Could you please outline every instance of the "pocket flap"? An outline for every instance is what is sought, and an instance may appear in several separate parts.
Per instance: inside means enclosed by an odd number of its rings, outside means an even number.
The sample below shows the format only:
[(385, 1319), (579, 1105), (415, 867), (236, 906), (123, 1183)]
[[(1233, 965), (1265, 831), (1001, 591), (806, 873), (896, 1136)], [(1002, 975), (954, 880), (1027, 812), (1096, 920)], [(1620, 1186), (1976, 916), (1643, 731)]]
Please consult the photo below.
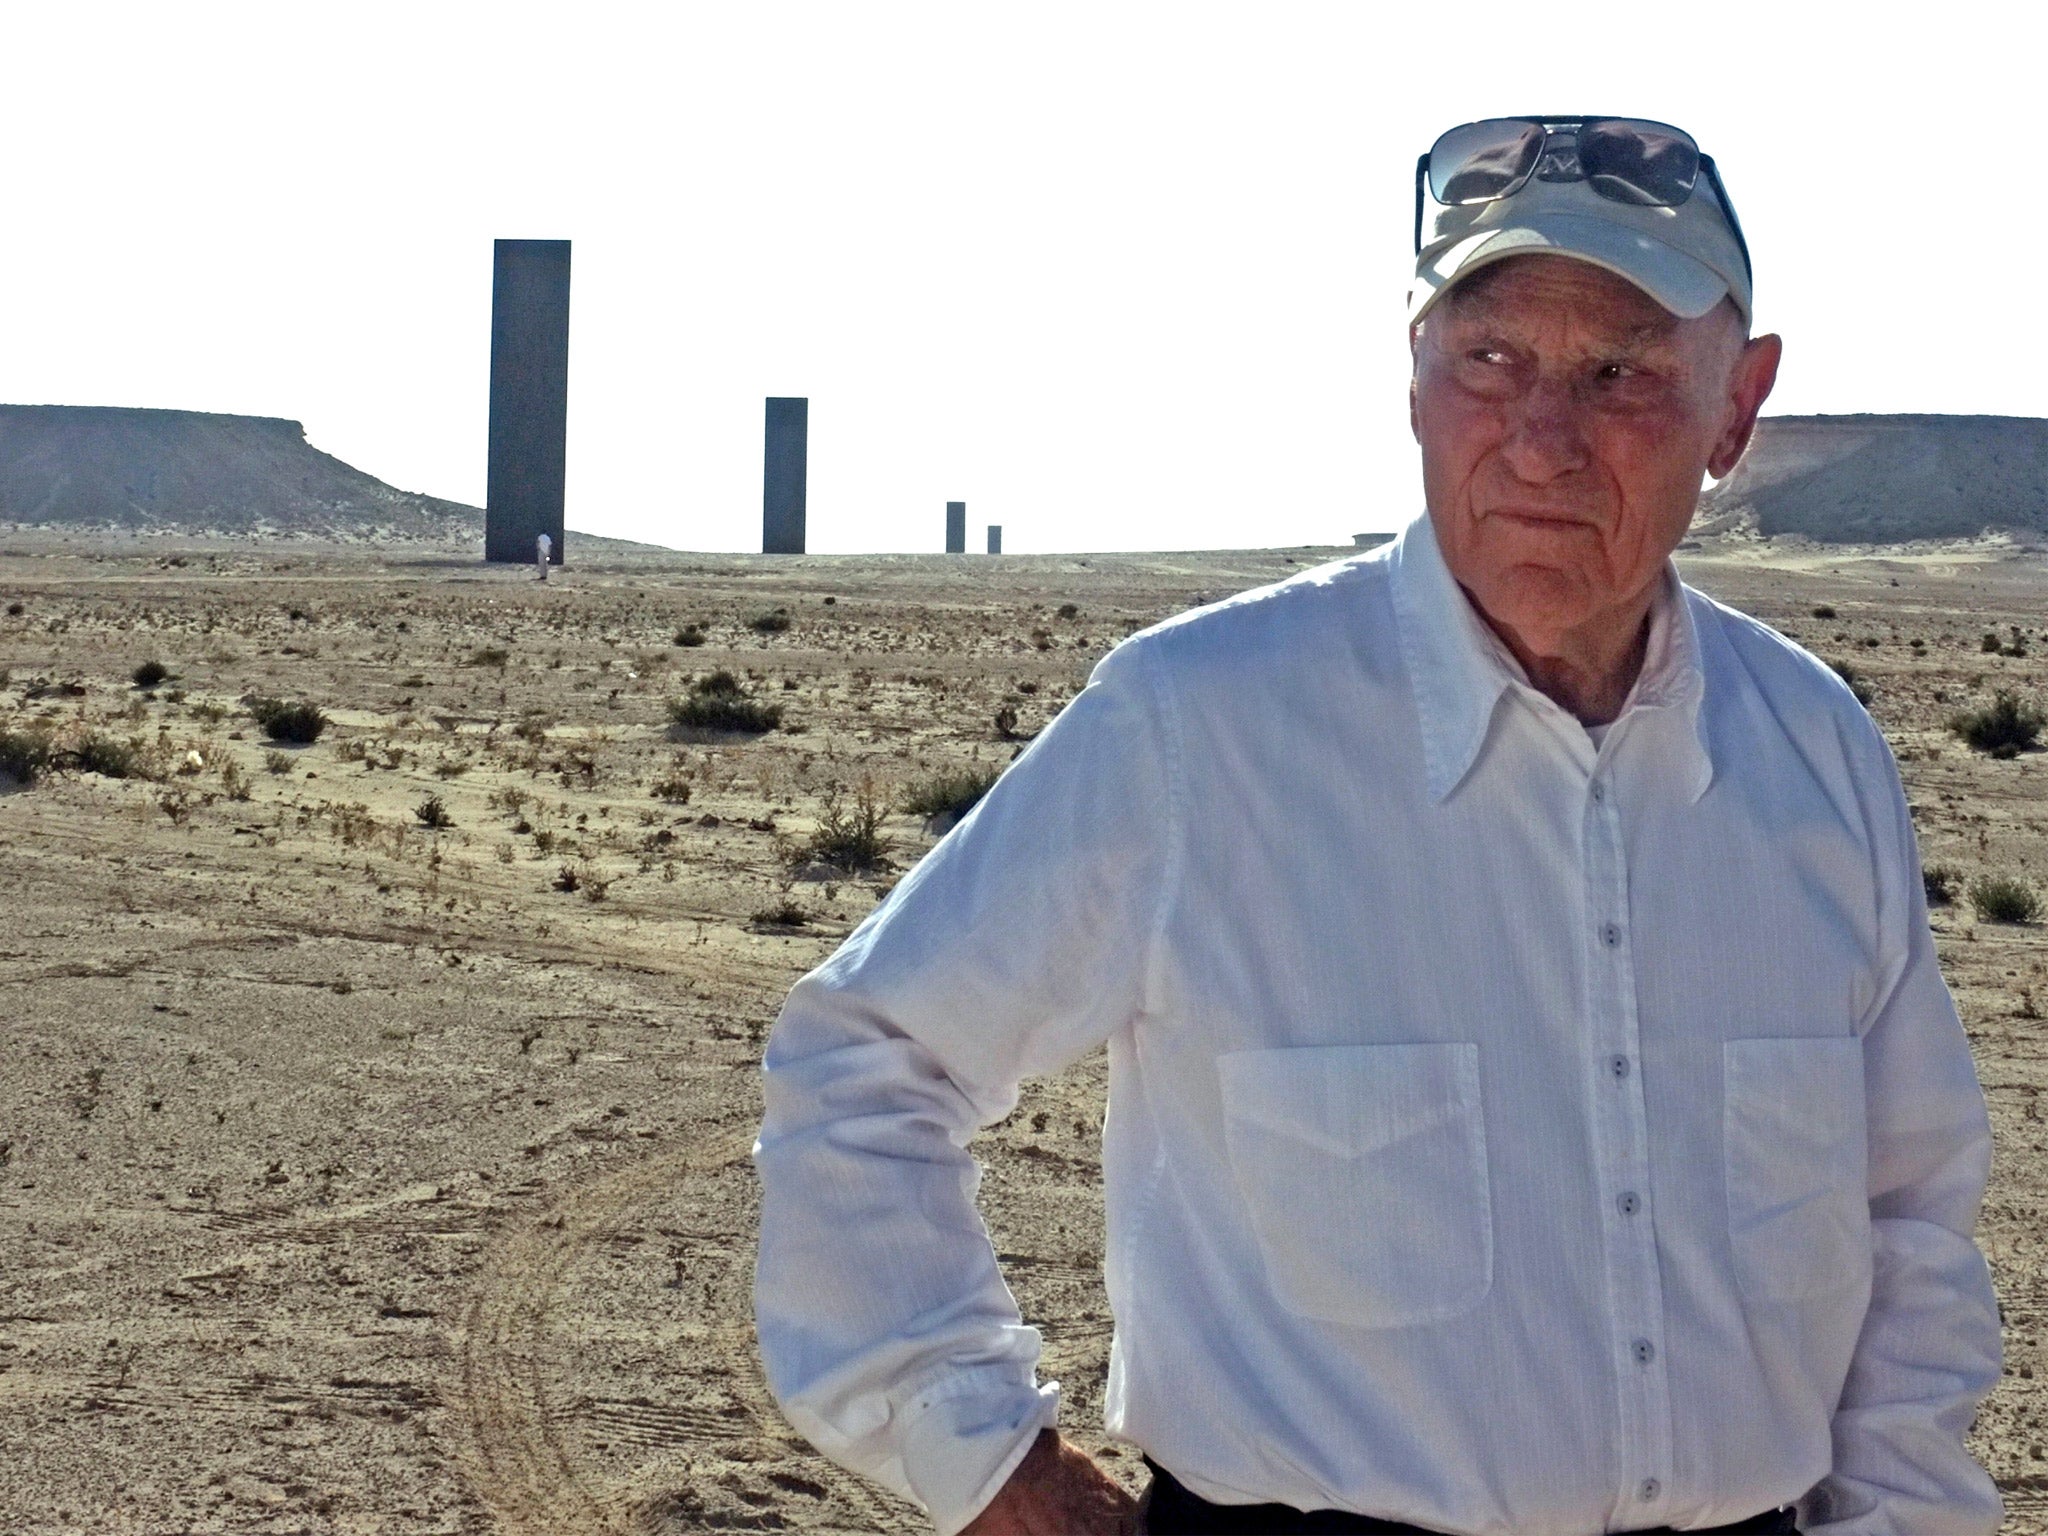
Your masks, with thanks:
[(1232, 1053), (1218, 1060), (1229, 1154), (1272, 1287), (1284, 1305), (1303, 1315), (1360, 1326), (1390, 1326), (1442, 1319), (1473, 1306), (1490, 1289), (1492, 1231), (1477, 1044), (1461, 1042), (1300, 1048)]

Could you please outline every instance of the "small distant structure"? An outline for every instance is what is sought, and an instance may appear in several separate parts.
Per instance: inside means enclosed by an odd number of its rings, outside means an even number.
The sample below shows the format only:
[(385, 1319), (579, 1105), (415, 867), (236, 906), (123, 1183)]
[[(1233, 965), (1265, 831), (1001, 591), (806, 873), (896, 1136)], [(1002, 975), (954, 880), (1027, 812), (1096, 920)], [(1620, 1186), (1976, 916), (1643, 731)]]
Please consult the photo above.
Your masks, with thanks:
[(485, 560), (493, 562), (522, 562), (534, 558), (539, 536), (549, 537), (552, 563), (562, 563), (565, 551), (564, 509), (571, 246), (568, 240), (501, 239), (494, 242)]
[(536, 545), (536, 559), (538, 579), (544, 583), (548, 578), (548, 570), (551, 558), (552, 542), (550, 535), (544, 532), (537, 536)]
[(998, 555), (1002, 553), (1002, 530), (1001, 525), (987, 525), (986, 534), (986, 552), (991, 555)]
[(801, 553), (805, 552), (808, 397), (767, 397), (765, 414), (762, 553)]
[(966, 504), (962, 501), (948, 501), (945, 505), (946, 514), (945, 531), (945, 551), (950, 554), (964, 553), (965, 548)]
[(1353, 533), (1354, 548), (1363, 550), (1373, 547), (1378, 543), (1382, 542), (1383, 536), (1367, 533)]

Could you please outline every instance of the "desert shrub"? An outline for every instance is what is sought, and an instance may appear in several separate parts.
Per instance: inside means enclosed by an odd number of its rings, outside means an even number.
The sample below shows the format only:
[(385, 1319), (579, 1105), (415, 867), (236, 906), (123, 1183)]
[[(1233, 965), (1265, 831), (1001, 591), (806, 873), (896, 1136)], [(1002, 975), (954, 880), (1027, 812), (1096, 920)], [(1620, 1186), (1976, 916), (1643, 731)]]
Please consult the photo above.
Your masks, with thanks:
[(2001, 923), (2024, 924), (2039, 920), (2043, 912), (2043, 899), (2027, 882), (2008, 875), (1983, 875), (1972, 882), (1968, 893), (1972, 907), (1981, 920)]
[(706, 635), (701, 625), (694, 623), (683, 625), (673, 636), (673, 644), (678, 647), (692, 648), (701, 646), (705, 643)]
[(651, 787), (652, 797), (673, 804), (687, 804), (691, 796), (692, 788), (689, 778), (689, 767), (685, 758), (678, 756), (664, 773), (655, 779)]
[(837, 789), (827, 792), (817, 828), (809, 837), (794, 844), (787, 855), (793, 865), (818, 862), (851, 874), (864, 872), (880, 864), (889, 845), (880, 832), (887, 809), (886, 801), (865, 784), (856, 794), (850, 807)]
[(269, 697), (257, 697), (248, 700), (247, 709), (268, 738), (274, 741), (302, 745), (315, 742), (329, 722), (317, 705), (301, 700), (286, 700)]
[(2010, 691), (2000, 690), (1989, 707), (1959, 712), (1951, 718), (1949, 727), (1972, 747), (1996, 758), (2008, 759), (2037, 746), (2043, 725), (2047, 722), (2039, 708), (2023, 703)]
[(1834, 620), (1837, 616), (1837, 610), (1831, 605), (1822, 604), (1812, 607), (1811, 616), (1818, 620)]
[(10, 779), (21, 785), (31, 785), (49, 768), (52, 754), (47, 736), (36, 730), (17, 730), (0, 728), (0, 778)]
[(763, 635), (786, 632), (791, 626), (791, 619), (786, 609), (779, 607), (773, 611), (755, 616), (748, 621), (748, 628)]
[(1056, 616), (1061, 619), (1070, 621), (1078, 618), (1079, 614), (1078, 605), (1072, 602), (1065, 602), (1060, 605), (1056, 611)]
[(899, 804), (906, 813), (927, 818), (950, 817), (954, 822), (963, 817), (990, 789), (999, 775), (1000, 769), (990, 767), (943, 770), (913, 782), (903, 793)]
[(1944, 906), (1952, 904), (1962, 885), (1962, 876), (1960, 871), (1950, 865), (1934, 865), (1923, 868), (1923, 887), (1928, 906)]
[(1873, 700), (1873, 689), (1868, 680), (1850, 663), (1843, 661), (1831, 661), (1829, 665), (1849, 688), (1858, 703), (1868, 709)]
[(1987, 654), (1997, 654), (2002, 648), (2002, 642), (1996, 632), (1988, 631), (1983, 634), (1980, 645), (1980, 650)]
[(565, 863), (561, 865), (551, 884), (555, 890), (565, 893), (573, 893), (580, 889), (582, 883), (581, 876), (573, 865)]
[(463, 664), (474, 667), (491, 667), (502, 668), (506, 666), (509, 660), (509, 652), (503, 647), (488, 647), (478, 649), (469, 656)]
[(11, 617), (18, 617), (25, 614), (25, 604), (19, 601), (13, 601), (8, 604), (6, 610), (7, 615)]
[(729, 671), (721, 669), (693, 683), (689, 697), (672, 701), (668, 709), (671, 723), (680, 728), (762, 735), (781, 724), (782, 712), (780, 705), (765, 705), (747, 694), (737, 678)]
[(140, 753), (133, 742), (123, 741), (100, 732), (88, 732), (69, 753), (73, 765), (83, 772), (94, 773), (108, 778), (123, 779), (141, 776)]
[(1010, 740), (1016, 737), (1019, 717), (1017, 711), (1013, 706), (1006, 704), (998, 708), (993, 718), (994, 729), (999, 739)]
[(728, 669), (720, 668), (693, 682), (692, 687), (693, 693), (704, 695), (742, 696), (745, 691), (744, 685), (738, 676)]
[(252, 791), (248, 775), (233, 758), (229, 758), (223, 764), (221, 770), (221, 780), (223, 791), (231, 801), (249, 801)]
[(435, 831), (454, 827), (454, 820), (440, 796), (429, 793), (413, 810), (414, 817), (422, 825)]
[(762, 927), (785, 928), (803, 927), (810, 922), (810, 914), (786, 894), (776, 902), (758, 909), (751, 914), (750, 923)]
[(266, 771), (275, 775), (287, 774), (292, 769), (293, 761), (289, 754), (275, 749), (269, 749), (264, 754), (263, 761)]
[(168, 668), (159, 660), (149, 659), (135, 667), (131, 675), (133, 683), (139, 688), (152, 689), (164, 682), (170, 675)]

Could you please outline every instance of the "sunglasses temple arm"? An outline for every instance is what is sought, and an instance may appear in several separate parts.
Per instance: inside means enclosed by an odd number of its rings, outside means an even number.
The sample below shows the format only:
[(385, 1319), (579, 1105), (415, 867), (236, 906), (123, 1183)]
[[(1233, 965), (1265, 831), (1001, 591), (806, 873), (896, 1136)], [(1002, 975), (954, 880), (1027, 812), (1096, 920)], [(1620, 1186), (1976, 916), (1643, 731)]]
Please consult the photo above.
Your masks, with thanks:
[(1430, 157), (1427, 152), (1418, 159), (1415, 176), (1414, 213), (1414, 252), (1419, 255), (1421, 248), (1421, 239), (1424, 211), (1424, 189)]
[(1737, 215), (1726, 191), (1712, 157), (1702, 154), (1700, 158), (1701, 164), (1706, 171), (1720, 206), (1741, 252), (1745, 265), (1745, 270), (1752, 283), (1754, 279), (1752, 258)]

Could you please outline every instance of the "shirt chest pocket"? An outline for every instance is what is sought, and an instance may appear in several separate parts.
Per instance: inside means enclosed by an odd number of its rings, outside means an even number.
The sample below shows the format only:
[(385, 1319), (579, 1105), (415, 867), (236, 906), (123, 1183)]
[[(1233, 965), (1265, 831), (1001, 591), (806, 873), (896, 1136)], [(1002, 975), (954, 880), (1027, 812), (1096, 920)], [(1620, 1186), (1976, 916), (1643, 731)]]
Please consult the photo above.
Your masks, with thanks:
[(1272, 1290), (1284, 1306), (1301, 1315), (1358, 1327), (1390, 1327), (1439, 1321), (1470, 1309), (1491, 1289), (1493, 1239), (1485, 1136), (1476, 1043), (1422, 1043), (1248, 1051), (1219, 1057), (1227, 1148)]
[(1860, 1038), (1845, 1037), (1744, 1039), (1725, 1041), (1723, 1145), (1730, 1237), (1739, 1287), (1753, 1301), (1785, 1301), (1833, 1291), (1867, 1281), (1872, 1263), (1867, 1184), (1867, 1128)]

